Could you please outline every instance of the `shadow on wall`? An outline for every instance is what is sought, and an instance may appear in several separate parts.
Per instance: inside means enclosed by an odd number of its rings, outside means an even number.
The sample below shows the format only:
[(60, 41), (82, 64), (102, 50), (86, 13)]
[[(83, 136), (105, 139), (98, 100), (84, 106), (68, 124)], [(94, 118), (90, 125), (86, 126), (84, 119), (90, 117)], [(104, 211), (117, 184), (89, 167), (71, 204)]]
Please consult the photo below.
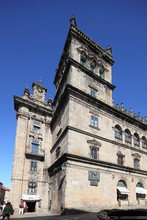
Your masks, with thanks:
[(64, 209), (61, 214), (62, 215), (73, 215), (84, 214), (89, 213), (91, 212), (82, 211), (84, 210), (72, 209)]

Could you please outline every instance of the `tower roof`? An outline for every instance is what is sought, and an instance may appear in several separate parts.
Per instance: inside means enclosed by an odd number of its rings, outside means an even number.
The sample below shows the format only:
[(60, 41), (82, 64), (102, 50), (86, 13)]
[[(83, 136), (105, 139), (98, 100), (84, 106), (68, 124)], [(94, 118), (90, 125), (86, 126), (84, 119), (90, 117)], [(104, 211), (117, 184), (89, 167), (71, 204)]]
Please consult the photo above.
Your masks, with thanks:
[(101, 47), (89, 37), (83, 32), (79, 29), (78, 29), (76, 20), (75, 16), (72, 16), (70, 20), (70, 26), (69, 30), (64, 47), (59, 63), (56, 73), (54, 83), (55, 83), (58, 77), (58, 69), (62, 66), (62, 62), (65, 58), (67, 55), (66, 51), (68, 51), (68, 48), (71, 41), (71, 39), (73, 36), (77, 39), (85, 44), (89, 44), (88, 45), (96, 54), (100, 54), (102, 58), (112, 65), (114, 64), (114, 60), (112, 58), (112, 53), (111, 55), (112, 49), (110, 46), (107, 46), (107, 49), (105, 49)]

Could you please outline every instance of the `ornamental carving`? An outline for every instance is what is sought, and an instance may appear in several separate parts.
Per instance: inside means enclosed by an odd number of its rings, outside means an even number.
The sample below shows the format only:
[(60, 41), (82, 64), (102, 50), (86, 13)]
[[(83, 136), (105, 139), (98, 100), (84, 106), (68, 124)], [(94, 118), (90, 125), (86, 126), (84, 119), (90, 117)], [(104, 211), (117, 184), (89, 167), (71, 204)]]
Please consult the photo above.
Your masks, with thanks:
[(131, 155), (134, 156), (132, 157), (139, 159), (142, 157), (137, 153), (135, 153)]
[(106, 69), (103, 67), (107, 66), (107, 63), (102, 59), (102, 55), (101, 53), (97, 54), (97, 56), (93, 53), (91, 53), (91, 51), (82, 45), (83, 46), (78, 47), (77, 50), (81, 55), (81, 58), (85, 58), (90, 60), (92, 65), (96, 65), (94, 66), (98, 65), (100, 67)]
[(94, 139), (90, 140), (87, 140), (87, 143), (91, 145), (100, 147), (101, 145), (101, 143)]

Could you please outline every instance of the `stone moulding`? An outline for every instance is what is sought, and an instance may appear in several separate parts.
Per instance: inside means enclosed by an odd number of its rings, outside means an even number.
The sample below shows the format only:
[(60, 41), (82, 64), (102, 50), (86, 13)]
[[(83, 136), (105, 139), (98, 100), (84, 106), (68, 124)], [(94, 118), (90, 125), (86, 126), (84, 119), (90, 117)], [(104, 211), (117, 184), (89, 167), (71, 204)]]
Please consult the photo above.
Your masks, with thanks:
[(56, 161), (48, 168), (48, 172), (50, 177), (54, 175), (62, 169), (62, 164), (66, 162), (67, 161), (71, 161), (88, 164), (91, 165), (97, 165), (97, 166), (111, 169), (116, 170), (127, 172), (130, 174), (133, 173), (133, 174), (135, 173), (147, 176), (147, 172), (146, 170), (142, 170), (129, 167), (123, 166), (116, 164), (111, 163), (109, 162), (97, 160), (94, 160), (89, 158), (76, 155), (65, 153)]
[(32, 101), (28, 100), (25, 99), (17, 96), (14, 96), (14, 107), (17, 112), (19, 109), (19, 107), (24, 106), (29, 107), (27, 108), (31, 109), (29, 108), (36, 109), (41, 112), (42, 112), (46, 115), (48, 116), (52, 116), (52, 114), (53, 110), (44, 106), (40, 105), (37, 104)]
[[(60, 98), (60, 102), (58, 103), (58, 107), (55, 109), (54, 116), (58, 115), (58, 112), (60, 112), (61, 106), (66, 102), (69, 95), (70, 94), (71, 94), (75, 97), (82, 100), (87, 102), (91, 104), (97, 108), (101, 109), (110, 114), (113, 116), (115, 116), (120, 119), (135, 125), (144, 130), (147, 130), (147, 125), (136, 119), (135, 119), (121, 111), (118, 110), (112, 106), (108, 105), (101, 101), (82, 91), (77, 88), (72, 86), (68, 84), (67, 84)], [(51, 121), (51, 125), (53, 124), (56, 119), (56, 117), (53, 117)]]

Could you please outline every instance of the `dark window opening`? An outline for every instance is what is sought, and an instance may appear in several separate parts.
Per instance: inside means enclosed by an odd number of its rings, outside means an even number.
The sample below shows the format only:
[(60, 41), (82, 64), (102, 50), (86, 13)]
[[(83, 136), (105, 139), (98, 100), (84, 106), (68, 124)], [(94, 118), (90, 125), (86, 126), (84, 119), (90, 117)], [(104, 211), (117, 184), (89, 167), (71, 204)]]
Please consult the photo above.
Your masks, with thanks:
[(94, 147), (90, 147), (91, 153), (90, 151), (91, 159), (98, 160), (98, 148)]

